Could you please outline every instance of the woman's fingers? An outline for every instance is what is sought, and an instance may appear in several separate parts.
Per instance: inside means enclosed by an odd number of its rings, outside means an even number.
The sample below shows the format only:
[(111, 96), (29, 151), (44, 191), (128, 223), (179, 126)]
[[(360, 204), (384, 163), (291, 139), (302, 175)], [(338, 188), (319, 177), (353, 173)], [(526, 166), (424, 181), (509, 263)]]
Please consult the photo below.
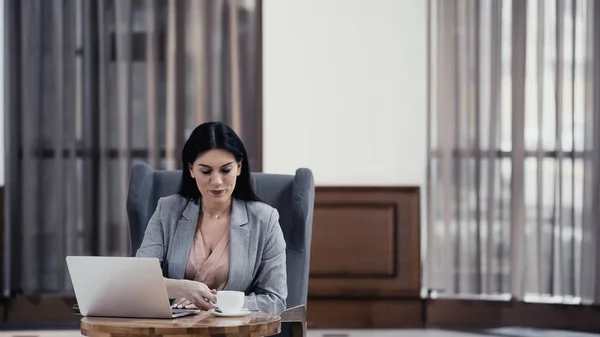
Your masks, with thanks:
[(199, 308), (203, 310), (209, 310), (215, 308), (214, 303), (211, 299), (210, 292), (202, 292), (200, 298), (196, 299), (194, 304)]
[(187, 299), (183, 298), (179, 298), (174, 301), (171, 308), (182, 309), (196, 309), (207, 310), (214, 309), (215, 307), (214, 303), (216, 303), (216, 291), (208, 288), (200, 287), (199, 292), (200, 298), (196, 297), (191, 301)]
[(208, 290), (202, 291), (202, 295), (206, 301), (207, 300), (208, 302), (215, 303), (216, 301), (216, 293), (213, 293), (210, 289), (206, 289)]
[(201, 282), (194, 281), (186, 282), (186, 288), (185, 290), (189, 296), (188, 296), (193, 304), (197, 307), (203, 310), (209, 310), (215, 307), (212, 303), (216, 303), (216, 291), (212, 290), (205, 284)]
[(171, 307), (173, 308), (180, 309), (197, 309), (199, 308), (190, 301), (184, 298), (179, 298), (174, 301)]
[(183, 302), (179, 304), (178, 308), (184, 308), (189, 305), (192, 304), (190, 301), (187, 300), (183, 301)]
[(192, 304), (190, 301), (184, 298), (180, 298), (175, 300), (172, 306), (172, 308), (177, 308), (179, 309), (184, 308), (189, 305)]
[(205, 300), (202, 300), (197, 307), (203, 310), (209, 310), (214, 308), (214, 305), (211, 303)]
[(198, 307), (191, 303), (190, 303), (186, 305), (185, 308), (186, 309), (198, 309)]

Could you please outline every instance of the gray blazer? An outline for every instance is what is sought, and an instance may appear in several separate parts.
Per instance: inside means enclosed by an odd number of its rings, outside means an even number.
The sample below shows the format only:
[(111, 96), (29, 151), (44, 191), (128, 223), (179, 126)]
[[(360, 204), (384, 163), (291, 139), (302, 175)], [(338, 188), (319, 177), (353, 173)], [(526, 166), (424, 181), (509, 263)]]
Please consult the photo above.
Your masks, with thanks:
[[(229, 277), (225, 290), (245, 291), (245, 307), (252, 311), (280, 314), (286, 307), (287, 288), (286, 257), (285, 253), (286, 245), (279, 223), (279, 214), (276, 209), (262, 202), (248, 202), (233, 198), (230, 231), (230, 266)], [(156, 210), (149, 221), (141, 246), (136, 253), (136, 257), (154, 257), (160, 260), (165, 278), (183, 279), (199, 215), (199, 204), (176, 194), (159, 198)]]

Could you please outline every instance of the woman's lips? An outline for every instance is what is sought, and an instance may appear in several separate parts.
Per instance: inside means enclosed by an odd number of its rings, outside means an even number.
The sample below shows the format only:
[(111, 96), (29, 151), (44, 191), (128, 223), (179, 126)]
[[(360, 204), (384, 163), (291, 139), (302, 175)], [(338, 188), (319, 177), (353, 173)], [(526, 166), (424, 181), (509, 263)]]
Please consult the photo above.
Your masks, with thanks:
[(209, 192), (215, 196), (219, 196), (223, 195), (225, 191), (223, 190), (210, 190), (211, 191)]

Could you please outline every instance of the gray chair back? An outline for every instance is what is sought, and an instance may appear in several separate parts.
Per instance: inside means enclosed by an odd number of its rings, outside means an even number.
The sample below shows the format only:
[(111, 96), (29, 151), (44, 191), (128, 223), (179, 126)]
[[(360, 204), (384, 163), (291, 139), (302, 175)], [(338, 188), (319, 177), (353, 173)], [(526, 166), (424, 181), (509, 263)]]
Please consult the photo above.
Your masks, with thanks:
[[(256, 173), (251, 173), (253, 186), (256, 194), (261, 200), (277, 209), (280, 215), (280, 223), (287, 246), (286, 250), (288, 291), (287, 304), (288, 308), (300, 305), (306, 305), (307, 299), (310, 253), (314, 202), (314, 180), (311, 170), (304, 168), (300, 168), (292, 175)], [(181, 171), (175, 171), (155, 170), (145, 163), (138, 162), (133, 164), (131, 171), (127, 201), (127, 209), (131, 239), (131, 252), (133, 256), (141, 244), (147, 224), (156, 207), (159, 198), (177, 193), (181, 176)]]

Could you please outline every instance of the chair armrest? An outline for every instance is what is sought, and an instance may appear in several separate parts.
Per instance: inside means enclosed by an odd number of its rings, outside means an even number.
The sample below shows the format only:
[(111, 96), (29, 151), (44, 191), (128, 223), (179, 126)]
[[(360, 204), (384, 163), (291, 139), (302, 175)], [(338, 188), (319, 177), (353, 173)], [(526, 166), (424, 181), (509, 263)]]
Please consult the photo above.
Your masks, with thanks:
[[(287, 325), (292, 330), (288, 330), (290, 337), (305, 337), (307, 328), (306, 317), (306, 305), (300, 305), (295, 307), (287, 309), (280, 315), (281, 321), (282, 326)], [(288, 332), (284, 335), (288, 336)]]
[(305, 323), (306, 321), (306, 306), (304, 305), (300, 305), (298, 306), (286, 309), (280, 316), (281, 317), (281, 321), (282, 323), (287, 322), (301, 322)]

